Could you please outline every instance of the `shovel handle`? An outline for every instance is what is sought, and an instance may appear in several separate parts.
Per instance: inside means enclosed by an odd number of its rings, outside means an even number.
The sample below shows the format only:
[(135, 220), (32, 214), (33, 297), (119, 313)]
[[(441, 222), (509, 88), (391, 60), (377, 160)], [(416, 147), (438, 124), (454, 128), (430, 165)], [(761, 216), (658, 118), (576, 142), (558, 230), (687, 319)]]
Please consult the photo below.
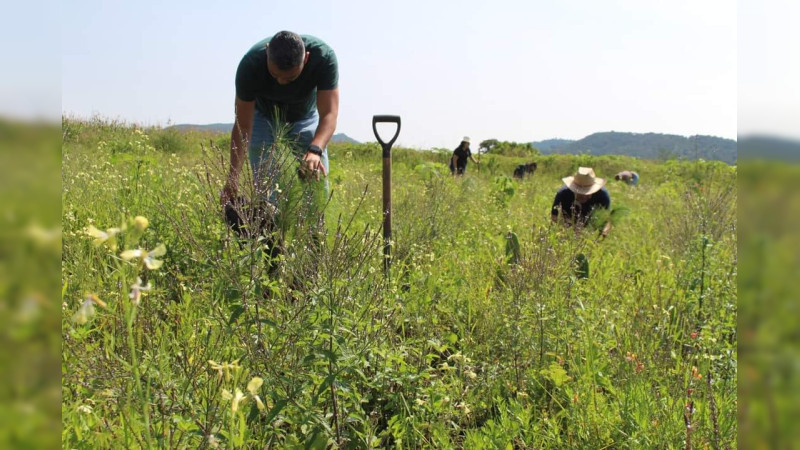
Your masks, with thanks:
[[(374, 115), (372, 122), (373, 131), (383, 150), (383, 156), (388, 158), (392, 146), (399, 134), (401, 126), (401, 120), (400, 116), (394, 115)], [(397, 128), (392, 139), (386, 142), (381, 139), (376, 126), (379, 123), (397, 123)]]

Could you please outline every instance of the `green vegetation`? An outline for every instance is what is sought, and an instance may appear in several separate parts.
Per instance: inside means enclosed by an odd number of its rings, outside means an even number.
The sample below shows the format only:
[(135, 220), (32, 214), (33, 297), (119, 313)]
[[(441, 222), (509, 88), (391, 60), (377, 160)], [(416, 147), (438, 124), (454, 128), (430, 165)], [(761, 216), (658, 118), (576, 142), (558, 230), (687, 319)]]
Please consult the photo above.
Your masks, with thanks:
[[(449, 177), (446, 153), (394, 149), (394, 265), (389, 279), (382, 272), (380, 152), (376, 144), (331, 145), (330, 200), (325, 211), (326, 234), (318, 238), (314, 217), (285, 208), (281, 214), (294, 225), (276, 231), (285, 246), (273, 271), (262, 238), (240, 241), (223, 224), (218, 200), (228, 152), (225, 136), (193, 132), (180, 152), (156, 146), (177, 139), (161, 131), (99, 121), (63, 120), (62, 387), (63, 447), (274, 448), (369, 448), (628, 448), (729, 447), (737, 443), (737, 277), (735, 168), (717, 162), (648, 162), (620, 156), (539, 156), (537, 174), (521, 182), (509, 178), (515, 166), (528, 159), (489, 153), (462, 178)], [(573, 230), (550, 223), (550, 205), (562, 178), (580, 166), (591, 166), (599, 176), (609, 178), (614, 228), (607, 239), (599, 239), (595, 229)], [(613, 174), (634, 166), (642, 178), (639, 188), (613, 182)], [(305, 192), (291, 181), (275, 189)]]
[(491, 139), (480, 142), (479, 149), (482, 152), (498, 155), (514, 157), (532, 157), (539, 154), (538, 150), (535, 149), (531, 143), (520, 143), (505, 141), (499, 141), (495, 139)]

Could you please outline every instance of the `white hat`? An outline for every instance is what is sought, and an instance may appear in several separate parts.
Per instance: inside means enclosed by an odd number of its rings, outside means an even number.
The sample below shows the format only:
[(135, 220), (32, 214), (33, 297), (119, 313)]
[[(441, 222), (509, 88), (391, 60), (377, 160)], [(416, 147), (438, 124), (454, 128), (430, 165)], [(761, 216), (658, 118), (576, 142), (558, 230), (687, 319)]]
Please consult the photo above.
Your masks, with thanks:
[(577, 173), (573, 176), (562, 178), (562, 180), (569, 189), (578, 194), (586, 195), (590, 195), (600, 190), (605, 185), (606, 180), (601, 178), (597, 178), (592, 168), (584, 167), (579, 167)]
[(462, 142), (465, 142), (470, 143), (470, 138), (468, 136), (464, 136), (462, 140)]

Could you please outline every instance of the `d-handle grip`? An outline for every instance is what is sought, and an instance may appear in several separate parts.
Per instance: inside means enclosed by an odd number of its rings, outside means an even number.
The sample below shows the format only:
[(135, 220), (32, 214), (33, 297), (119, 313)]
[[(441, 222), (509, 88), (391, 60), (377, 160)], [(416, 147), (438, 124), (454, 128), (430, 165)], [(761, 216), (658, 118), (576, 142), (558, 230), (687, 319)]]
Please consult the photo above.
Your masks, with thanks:
[[(385, 151), (389, 150), (397, 138), (399, 134), (401, 127), (401, 120), (400, 116), (394, 115), (374, 115), (372, 122), (373, 131), (378, 141), (381, 145)], [(376, 127), (377, 123), (397, 123), (397, 128), (394, 135), (390, 141), (386, 142), (382, 140), (378, 132)]]

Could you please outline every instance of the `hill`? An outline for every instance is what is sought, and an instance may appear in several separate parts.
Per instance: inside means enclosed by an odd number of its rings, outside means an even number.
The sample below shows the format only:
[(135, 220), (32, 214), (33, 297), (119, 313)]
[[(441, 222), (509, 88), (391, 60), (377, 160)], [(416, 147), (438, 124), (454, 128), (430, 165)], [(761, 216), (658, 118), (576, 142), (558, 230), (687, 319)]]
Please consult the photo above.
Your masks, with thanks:
[(541, 141), (533, 142), (532, 145), (542, 153), (556, 153), (551, 150), (559, 149), (569, 145), (575, 142), (575, 140), (573, 140), (554, 138), (556, 139), (549, 139)]
[(668, 159), (677, 158), (690, 160), (699, 159), (724, 161), (729, 164), (735, 164), (737, 156), (737, 144), (735, 140), (700, 135), (687, 137), (676, 135), (653, 133), (637, 133), (615, 132), (597, 132), (577, 141), (557, 139), (536, 142), (532, 144), (544, 154), (575, 154), (588, 153), (594, 155), (604, 155), (613, 154), (633, 156), (644, 159)]
[[(175, 129), (182, 131), (195, 130), (202, 131), (206, 131), (214, 133), (230, 133), (234, 123), (214, 123), (205, 125), (191, 124), (178, 124), (167, 128)], [(341, 142), (358, 144), (362, 143), (342, 133), (336, 133), (331, 137), (331, 142)]]
[(771, 159), (797, 163), (800, 159), (800, 141), (791, 140), (779, 137), (760, 135), (753, 135), (740, 138), (739, 153), (742, 159)]

